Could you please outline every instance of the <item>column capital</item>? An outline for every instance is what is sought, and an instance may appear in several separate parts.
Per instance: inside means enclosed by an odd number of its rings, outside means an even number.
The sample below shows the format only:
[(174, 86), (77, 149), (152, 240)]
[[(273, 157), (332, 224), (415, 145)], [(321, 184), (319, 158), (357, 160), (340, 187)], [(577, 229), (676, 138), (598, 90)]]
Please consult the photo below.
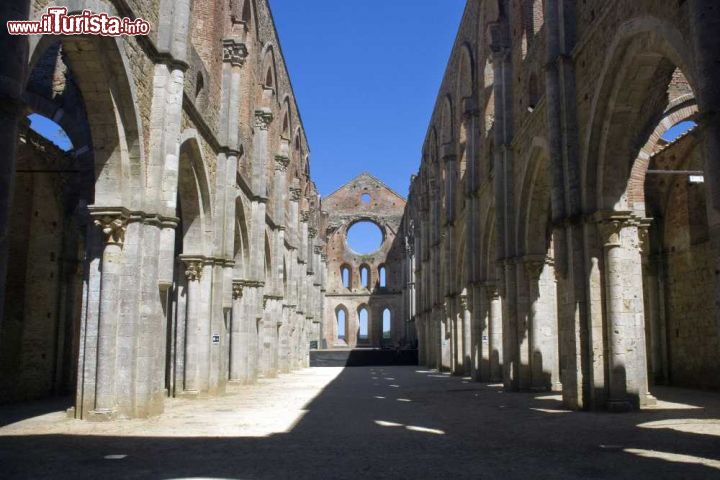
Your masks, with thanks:
[(206, 258), (201, 256), (181, 256), (180, 259), (186, 266), (185, 275), (188, 281), (200, 281), (202, 277), (203, 269), (206, 262)]
[(269, 126), (272, 122), (274, 117), (271, 110), (268, 108), (264, 108), (255, 110), (255, 127), (263, 131), (268, 130)]
[(316, 238), (318, 234), (318, 232), (317, 228), (316, 228), (312, 226), (308, 227), (308, 236), (311, 238)]
[(591, 216), (591, 220), (596, 223), (603, 242), (603, 247), (608, 248), (619, 247), (622, 243), (621, 233), (624, 228), (639, 225), (635, 218), (631, 212), (617, 211), (600, 211)]
[(291, 187), (289, 188), (290, 196), (290, 201), (298, 202), (302, 196), (302, 192), (301, 188), (297, 187)]
[(233, 280), (232, 285), (232, 291), (233, 299), (237, 300), (241, 298), (242, 298), (243, 294), (244, 282), (241, 280)]
[(523, 256), (522, 261), (527, 272), (531, 279), (537, 281), (541, 275), (544, 268), (547, 263), (547, 259), (545, 255), (528, 255), (524, 257)]
[(104, 242), (109, 245), (116, 245), (123, 246), (127, 227), (130, 215), (128, 210), (121, 207), (113, 208), (89, 206), (90, 215), (93, 219), (96, 226), (100, 228), (104, 237)]
[(448, 143), (441, 146), (440, 151), (440, 155), (442, 160), (446, 162), (452, 162), (456, 160), (457, 154), (456, 147), (454, 143)]
[(463, 311), (467, 311), (469, 306), (469, 301), (468, 296), (467, 294), (463, 294), (458, 297), (459, 299), (459, 303)]
[(286, 172), (290, 163), (290, 159), (287, 156), (283, 155), (276, 155), (275, 158), (275, 170), (281, 172)]
[(469, 120), (479, 116), (479, 110), (477, 107), (475, 99), (472, 97), (467, 97), (462, 100), (463, 116), (463, 120)]
[(300, 221), (305, 223), (309, 222), (310, 217), (311, 213), (309, 210), (302, 210), (300, 213)]
[(240, 67), (244, 65), (246, 58), (248, 54), (248, 50), (245, 44), (235, 39), (225, 39), (223, 42), (223, 61), (232, 65)]

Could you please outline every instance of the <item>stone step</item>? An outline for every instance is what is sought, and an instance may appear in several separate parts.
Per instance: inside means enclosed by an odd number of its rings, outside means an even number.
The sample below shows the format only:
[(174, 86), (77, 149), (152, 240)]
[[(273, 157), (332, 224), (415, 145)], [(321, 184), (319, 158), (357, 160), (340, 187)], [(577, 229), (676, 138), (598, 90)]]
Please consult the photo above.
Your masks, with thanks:
[(417, 350), (402, 350), (398, 351), (394, 350), (368, 349), (331, 349), (327, 350), (315, 350), (310, 352), (310, 367), (338, 367), (383, 366), (418, 365), (418, 354)]

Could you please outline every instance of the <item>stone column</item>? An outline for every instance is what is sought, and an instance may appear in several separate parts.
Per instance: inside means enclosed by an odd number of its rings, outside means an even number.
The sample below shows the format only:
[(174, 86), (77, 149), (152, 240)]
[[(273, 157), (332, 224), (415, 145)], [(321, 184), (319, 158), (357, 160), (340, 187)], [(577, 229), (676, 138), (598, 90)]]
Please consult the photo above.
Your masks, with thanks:
[(530, 388), (534, 390), (549, 390), (560, 391), (559, 370), (557, 346), (557, 313), (554, 276), (552, 269), (552, 261), (543, 257), (527, 258), (525, 264), (528, 276), (529, 288), (528, 287), (530, 305), (529, 314), (529, 339), (530, 371), (531, 377)]
[(200, 257), (181, 256), (181, 260), (186, 266), (185, 274), (187, 281), (187, 306), (185, 348), (185, 373), (183, 394), (196, 395), (203, 391), (203, 359), (207, 345), (210, 340), (209, 318), (203, 318), (201, 305), (202, 301), (202, 279), (205, 259)]
[(294, 305), (282, 305), (282, 322), (279, 328), (278, 362), (278, 369), (280, 373), (289, 373), (292, 368), (292, 362), (291, 355), (292, 351), (291, 344), (291, 330), (292, 332), (291, 320), (295, 307)]
[(608, 390), (609, 394), (608, 408), (613, 411), (625, 411), (652, 404), (653, 400), (648, 391), (647, 366), (645, 343), (642, 267), (639, 247), (638, 224), (627, 215), (612, 213), (600, 222), (599, 228), (604, 242), (605, 257), (604, 272), (608, 337)]
[(122, 250), (128, 217), (127, 212), (104, 210), (98, 210), (93, 212), (95, 223), (102, 231), (104, 239), (101, 268), (99, 317), (98, 330), (95, 406), (89, 418), (93, 420), (108, 420), (113, 418), (117, 411), (116, 373), (118, 332), (118, 327), (120, 315), (118, 295), (123, 263), (123, 254)]
[(472, 286), (472, 301), (473, 309), (471, 321), (471, 338), (472, 351), (471, 377), (476, 381), (489, 381), (489, 316), (489, 304), (485, 286), (475, 282)]
[(232, 323), (231, 327), (230, 358), (230, 371), (229, 378), (231, 382), (238, 383), (247, 383), (248, 379), (248, 372), (249, 333), (249, 323), (246, 316), (247, 313), (244, 308), (243, 295), (243, 283), (239, 280), (233, 280), (232, 286), (233, 290)]
[(504, 260), (503, 265), (504, 270), (503, 277), (503, 290), (501, 293), (503, 300), (502, 304), (503, 308), (502, 316), (503, 360), (503, 381), (504, 387), (508, 390), (518, 390), (520, 387), (520, 367), (518, 333), (516, 274), (516, 262), (513, 260)]
[(451, 318), (452, 306), (449, 299), (446, 299), (445, 303), (438, 306), (437, 311), (437, 318), (439, 329), (440, 346), (439, 365), (439, 370), (443, 371), (452, 372), (453, 365), (452, 354), (452, 331)]
[(470, 305), (471, 299), (466, 295), (461, 295), (459, 299), (460, 307), (460, 317), (462, 328), (462, 358), (463, 376), (470, 376), (472, 371), (472, 362), (471, 355), (472, 345), (471, 322), (471, 316)]
[(488, 317), (489, 343), (488, 347), (489, 353), (489, 380), (495, 382), (502, 381), (504, 368), (505, 356), (503, 346), (503, 318), (502, 314), (503, 308), (500, 293), (496, 284), (490, 283), (486, 285), (486, 291), (489, 305), (488, 312)]
[(516, 297), (508, 301), (515, 301), (516, 321), (517, 360), (518, 364), (517, 370), (519, 374), (517, 385), (518, 389), (523, 390), (528, 390), (531, 386), (531, 374), (530, 319), (529, 281), (527, 269), (527, 265), (523, 259), (519, 259), (515, 262), (516, 288)]

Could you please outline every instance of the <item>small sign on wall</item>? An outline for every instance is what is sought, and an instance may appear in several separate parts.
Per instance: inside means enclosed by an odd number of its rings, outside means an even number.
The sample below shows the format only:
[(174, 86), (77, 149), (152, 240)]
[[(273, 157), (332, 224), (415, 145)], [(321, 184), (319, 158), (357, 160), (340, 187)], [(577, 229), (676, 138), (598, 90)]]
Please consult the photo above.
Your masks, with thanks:
[(483, 335), (482, 338), (482, 343), (485, 344), (489, 344), (489, 337), (485, 335)]
[(215, 345), (219, 345), (220, 343), (220, 335), (216, 334), (212, 335), (212, 344)]

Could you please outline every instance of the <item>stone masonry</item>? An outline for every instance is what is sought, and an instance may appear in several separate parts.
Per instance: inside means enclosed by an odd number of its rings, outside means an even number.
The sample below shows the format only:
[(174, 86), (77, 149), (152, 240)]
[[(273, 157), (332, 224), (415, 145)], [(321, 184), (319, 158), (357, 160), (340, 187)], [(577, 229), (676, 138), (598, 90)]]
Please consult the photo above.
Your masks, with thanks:
[[(414, 266), (411, 282), (417, 286), (416, 320), (422, 364), (487, 381), (502, 381), (507, 390), (558, 390), (567, 408), (625, 410), (653, 404), (652, 385), (668, 384), (717, 389), (720, 385), (720, 278), (718, 274), (720, 186), (719, 81), (720, 10), (714, 1), (696, 0), (677, 2), (649, 0), (470, 0), (467, 5), (427, 133), (419, 172), (413, 179), (403, 223), (404, 234), (416, 246), (405, 262)], [(685, 120), (694, 128), (681, 138), (663, 139), (666, 130)]]
[[(73, 13), (84, 9), (151, 21), (154, 31), (147, 37), (0, 37), (0, 109), (4, 126), (0, 139), (5, 156), (0, 193), (0, 305), (5, 309), (0, 326), (0, 402), (12, 402), (74, 392), (73, 416), (93, 420), (144, 417), (161, 413), (166, 396), (201, 397), (222, 394), (227, 383), (246, 383), (308, 366), (310, 342), (319, 342), (325, 262), (317, 233), (320, 217), (319, 195), (309, 175), (309, 150), (267, 0), (151, 0), (71, 0), (63, 3)], [(73, 148), (66, 153), (27, 129), (26, 117), (33, 112), (56, 121), (68, 135)], [(10, 0), (0, 6), (2, 20), (37, 18), (51, 2)]]

